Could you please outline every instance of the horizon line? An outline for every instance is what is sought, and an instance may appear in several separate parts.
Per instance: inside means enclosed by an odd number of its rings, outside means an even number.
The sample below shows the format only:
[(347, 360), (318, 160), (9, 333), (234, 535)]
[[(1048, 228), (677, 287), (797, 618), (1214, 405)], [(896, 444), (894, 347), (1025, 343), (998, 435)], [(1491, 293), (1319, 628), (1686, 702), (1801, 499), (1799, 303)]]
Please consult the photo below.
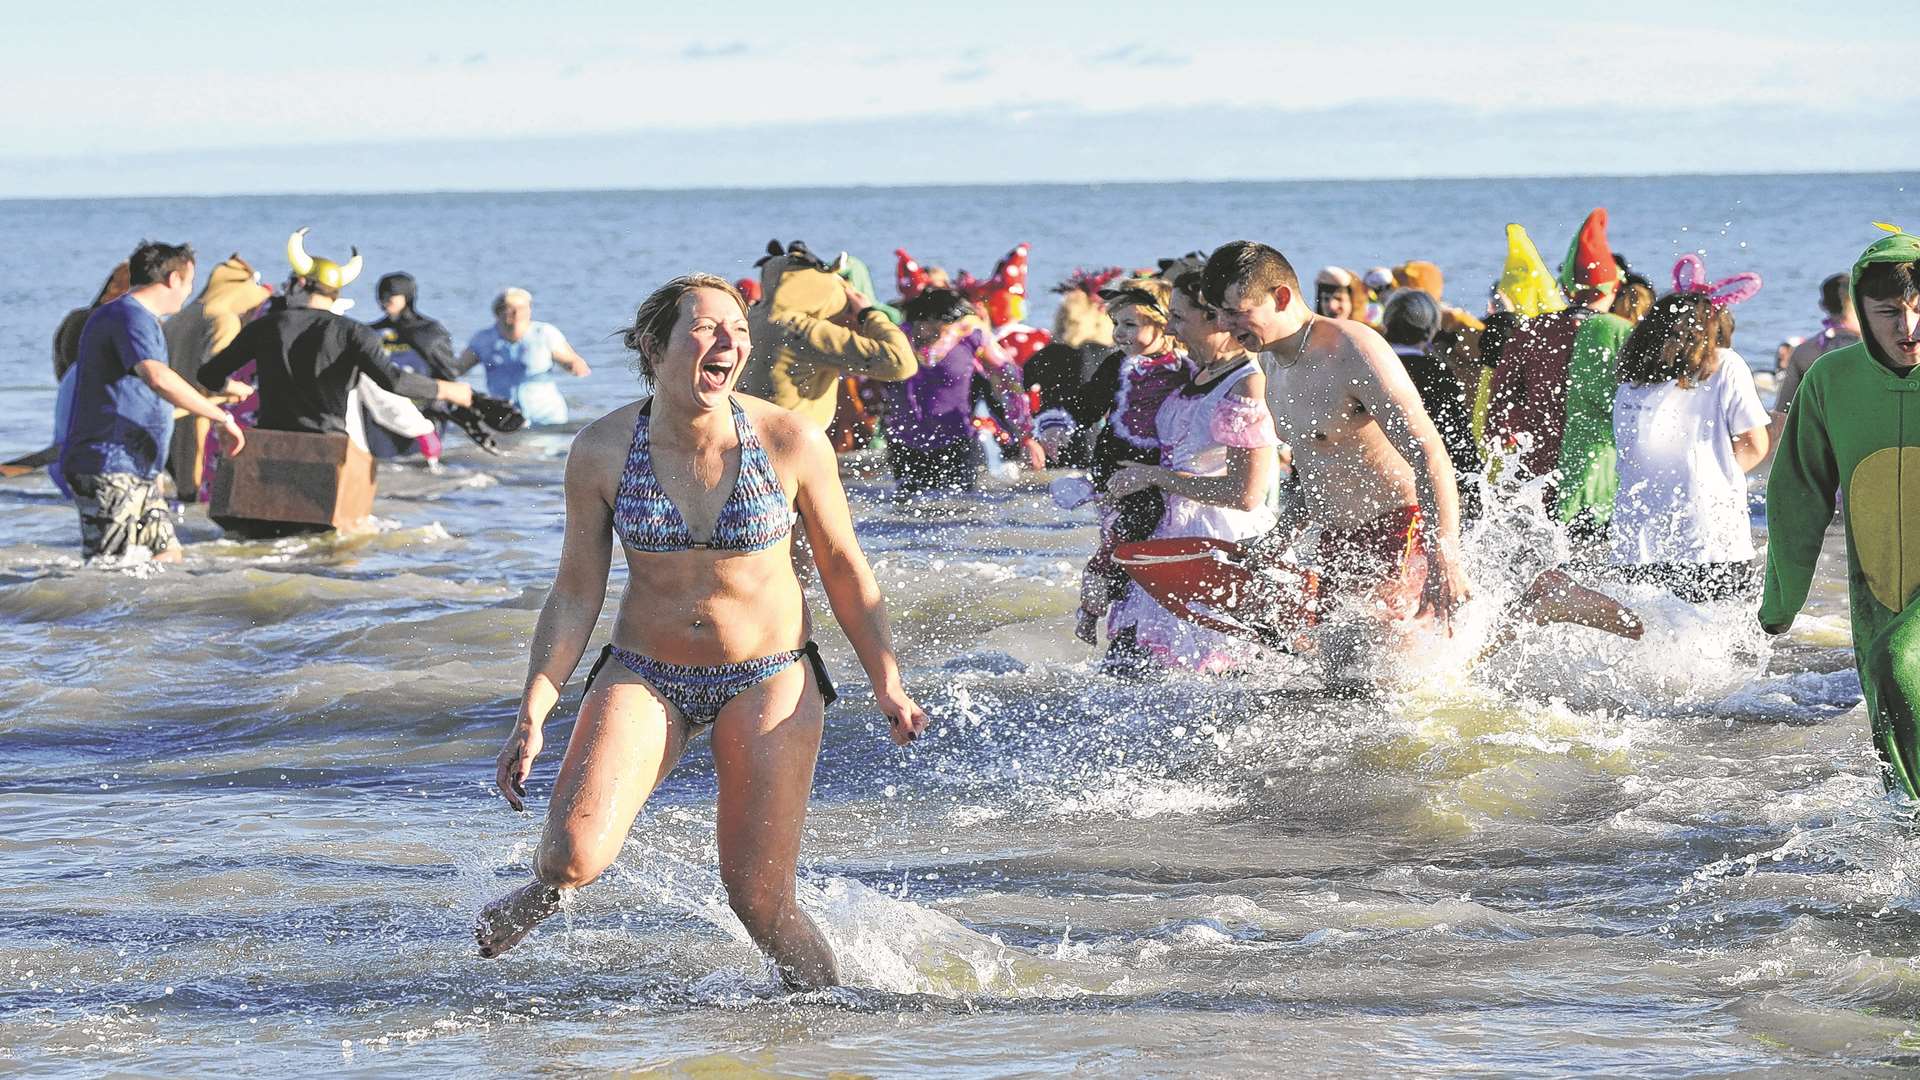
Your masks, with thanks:
[(837, 185), (777, 184), (543, 187), (530, 188), (445, 187), (352, 191), (322, 189), (244, 190), (188, 194), (142, 194), (108, 193), (45, 195), (0, 195), (0, 204), (21, 203), (124, 201), (174, 201), (243, 198), (409, 198), (443, 196), (668, 194), (673, 193), (752, 193), (1003, 188), (1068, 188), (1214, 186), (1270, 184), (1397, 184), (1429, 182), (1560, 180), (1614, 181), (1701, 178), (1706, 179), (1896, 176), (1910, 171), (1920, 178), (1919, 164), (1907, 167), (1854, 170), (1806, 169), (1624, 173), (1499, 173), (1353, 177), (1240, 177), (1157, 179), (939, 182), (851, 183)]

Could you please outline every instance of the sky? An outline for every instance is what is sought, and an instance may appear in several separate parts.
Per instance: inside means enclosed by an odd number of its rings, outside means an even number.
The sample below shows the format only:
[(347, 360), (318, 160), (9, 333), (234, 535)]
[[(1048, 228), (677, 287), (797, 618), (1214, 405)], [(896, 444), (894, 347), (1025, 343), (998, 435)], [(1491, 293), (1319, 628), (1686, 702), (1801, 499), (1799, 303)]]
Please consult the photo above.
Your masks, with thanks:
[(1882, 12), (1771, 0), (1593, 5), (1476, 2), (1309, 5), (1209, 1), (864, 5), (737, 0), (724, 4), (476, 0), (295, 6), (206, 2), (99, 7), (0, 0), (10, 31), (1, 47), (0, 197), (1121, 181), (1865, 171), (1920, 167), (1920, 84), (1911, 77), (1920, 3), (1889, 3)]

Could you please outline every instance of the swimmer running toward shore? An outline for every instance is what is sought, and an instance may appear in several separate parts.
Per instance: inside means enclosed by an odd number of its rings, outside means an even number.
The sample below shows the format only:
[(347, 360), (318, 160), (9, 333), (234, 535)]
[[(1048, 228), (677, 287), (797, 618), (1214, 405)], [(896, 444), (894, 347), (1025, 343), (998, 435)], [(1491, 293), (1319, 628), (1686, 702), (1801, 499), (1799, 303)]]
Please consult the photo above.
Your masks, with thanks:
[(1244, 239), (1224, 245), (1210, 256), (1203, 272), (1204, 298), (1218, 310), (1220, 324), (1258, 358), (1267, 376), (1266, 397), (1281, 441), (1292, 448), (1309, 522), (1322, 526), (1327, 586), (1343, 594), (1372, 601), (1364, 608), (1385, 618), (1431, 617), (1444, 623), (1473, 595), (1461, 552), (1455, 476), (1440, 437), (1403, 365), (1383, 338), (1360, 322), (1317, 316), (1303, 300), (1295, 271), (1278, 249)]
[[(1442, 440), (1406, 370), (1382, 336), (1359, 322), (1317, 316), (1303, 301), (1296, 273), (1283, 254), (1268, 245), (1242, 240), (1223, 245), (1210, 256), (1203, 272), (1204, 296), (1217, 309), (1220, 324), (1259, 358), (1267, 377), (1266, 396), (1279, 437), (1292, 451), (1308, 524), (1321, 527), (1318, 594), (1299, 598), (1298, 611), (1342, 609), (1374, 624), (1424, 620), (1447, 626), (1473, 593), (1461, 549), (1456, 478)], [(1536, 622), (1573, 621), (1630, 635), (1638, 630), (1597, 594), (1557, 574), (1537, 582), (1513, 616)]]
[(856, 540), (832, 448), (821, 431), (794, 413), (733, 391), (751, 350), (744, 302), (731, 284), (713, 275), (691, 274), (664, 284), (642, 303), (627, 338), (655, 392), (592, 423), (577, 435), (565, 471), (566, 528), (556, 582), (537, 623), (520, 711), (498, 761), (497, 784), (514, 810), (524, 809), (528, 773), (542, 746), (541, 726), (585, 651), (602, 606), (616, 536), (630, 571), (612, 637), (595, 664), (554, 788), (531, 882), (486, 907), (475, 929), (481, 956), (499, 956), (558, 909), (563, 892), (593, 882), (615, 859), (639, 810), (696, 734), (710, 730), (718, 787), (716, 828), (721, 878), (732, 909), (790, 987), (833, 986), (839, 976), (831, 948), (796, 902), (796, 864), (827, 703), (835, 696), (813, 641), (791, 555), (793, 525), (804, 524), (829, 602), (866, 671), (894, 742), (904, 744), (924, 731), (928, 718), (903, 689), (878, 586)]

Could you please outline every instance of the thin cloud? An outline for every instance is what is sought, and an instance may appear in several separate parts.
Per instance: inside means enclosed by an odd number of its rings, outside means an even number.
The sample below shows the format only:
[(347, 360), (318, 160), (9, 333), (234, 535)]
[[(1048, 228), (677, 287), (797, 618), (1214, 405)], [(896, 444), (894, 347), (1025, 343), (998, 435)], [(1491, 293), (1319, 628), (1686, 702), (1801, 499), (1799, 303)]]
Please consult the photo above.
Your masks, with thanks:
[(953, 84), (963, 84), (980, 82), (988, 77), (991, 73), (991, 68), (985, 65), (980, 65), (972, 67), (957, 69), (947, 73), (942, 77), (945, 82)]
[(1160, 49), (1154, 49), (1140, 43), (1132, 43), (1096, 54), (1091, 58), (1094, 63), (1104, 65), (1146, 67), (1182, 66), (1191, 63), (1191, 56)]
[(749, 47), (744, 41), (734, 41), (716, 44), (698, 43), (689, 44), (683, 49), (681, 54), (684, 59), (695, 61), (704, 61), (742, 56), (749, 52)]
[(488, 54), (483, 51), (468, 54), (462, 61), (465, 66), (479, 66), (488, 62)]

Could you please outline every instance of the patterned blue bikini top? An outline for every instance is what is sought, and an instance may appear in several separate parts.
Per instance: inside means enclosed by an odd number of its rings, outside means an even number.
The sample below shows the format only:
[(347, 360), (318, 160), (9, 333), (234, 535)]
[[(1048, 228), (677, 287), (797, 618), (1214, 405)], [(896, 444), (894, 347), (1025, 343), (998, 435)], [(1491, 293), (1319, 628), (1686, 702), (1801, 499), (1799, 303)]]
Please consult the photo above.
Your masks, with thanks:
[(614, 528), (623, 541), (636, 551), (665, 552), (700, 549), (752, 552), (768, 549), (790, 533), (795, 516), (787, 506), (783, 490), (769, 458), (743, 408), (729, 398), (741, 453), (735, 484), (721, 510), (709, 543), (695, 543), (683, 515), (661, 487), (651, 463), (649, 428), (651, 401), (642, 406), (614, 507)]

